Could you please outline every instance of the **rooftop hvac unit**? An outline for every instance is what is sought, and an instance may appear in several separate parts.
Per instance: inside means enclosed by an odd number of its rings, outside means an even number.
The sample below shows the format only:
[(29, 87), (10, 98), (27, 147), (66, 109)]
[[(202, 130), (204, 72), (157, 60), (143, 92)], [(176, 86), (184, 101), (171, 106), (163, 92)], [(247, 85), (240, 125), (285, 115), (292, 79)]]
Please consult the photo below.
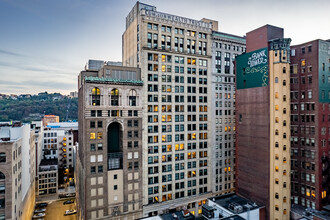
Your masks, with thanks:
[(234, 203), (229, 204), (229, 207), (228, 208), (235, 213), (241, 213), (243, 211), (243, 207), (242, 206), (238, 204), (233, 202)]

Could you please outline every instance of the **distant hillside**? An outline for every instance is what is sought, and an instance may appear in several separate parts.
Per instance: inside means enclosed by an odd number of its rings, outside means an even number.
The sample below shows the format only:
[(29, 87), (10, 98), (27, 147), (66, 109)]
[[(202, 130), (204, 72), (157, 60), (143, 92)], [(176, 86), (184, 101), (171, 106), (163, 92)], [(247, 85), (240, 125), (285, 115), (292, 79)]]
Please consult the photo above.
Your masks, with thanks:
[(29, 122), (35, 120), (39, 120), (46, 114), (52, 114), (60, 116), (60, 121), (71, 120), (77, 120), (78, 116), (78, 99), (65, 96), (58, 93), (49, 94), (46, 92), (44, 93), (39, 93), (38, 95), (30, 96), (22, 95), (14, 97), (7, 97), (0, 99), (0, 121), (7, 121), (16, 120), (25, 122)]

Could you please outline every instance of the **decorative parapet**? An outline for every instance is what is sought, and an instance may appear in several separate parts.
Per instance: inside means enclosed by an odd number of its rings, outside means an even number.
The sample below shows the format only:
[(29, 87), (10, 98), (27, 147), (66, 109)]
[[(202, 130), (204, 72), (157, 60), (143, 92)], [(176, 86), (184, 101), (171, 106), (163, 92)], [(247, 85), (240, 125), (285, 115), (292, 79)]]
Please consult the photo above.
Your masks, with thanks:
[(158, 22), (160, 21), (165, 23), (174, 24), (179, 24), (187, 26), (187, 27), (201, 29), (204, 31), (211, 31), (212, 27), (212, 24), (205, 22), (179, 16), (169, 14), (155, 11), (142, 9), (141, 11), (141, 15), (145, 16), (145, 18), (149, 20), (153, 20)]
[(141, 80), (130, 80), (116, 79), (110, 78), (98, 77), (86, 76), (85, 79), (86, 82), (103, 83), (123, 84), (128, 84), (143, 85), (143, 81)]
[(246, 39), (245, 37), (237, 36), (234, 35), (221, 32), (219, 32), (213, 31), (212, 33), (212, 37), (217, 40), (223, 40), (232, 41), (236, 41), (240, 43), (246, 44)]
[(291, 40), (290, 38), (283, 38), (281, 39), (274, 39), (269, 41), (269, 46), (270, 50), (290, 50), (290, 46)]

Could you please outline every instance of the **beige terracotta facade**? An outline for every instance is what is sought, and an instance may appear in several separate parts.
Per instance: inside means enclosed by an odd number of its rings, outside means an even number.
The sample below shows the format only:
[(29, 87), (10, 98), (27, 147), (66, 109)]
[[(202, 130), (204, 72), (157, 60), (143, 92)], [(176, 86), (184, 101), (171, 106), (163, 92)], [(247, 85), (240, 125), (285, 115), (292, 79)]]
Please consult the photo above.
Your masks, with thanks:
[(210, 23), (158, 12), (155, 7), (137, 2), (126, 19), (126, 29), (123, 35), (123, 66), (141, 67), (141, 77), (144, 82), (142, 100), (143, 104), (142, 113), (142, 119), (144, 127), (142, 139), (143, 145), (143, 173), (142, 177), (143, 185), (143, 216), (150, 216), (187, 208), (195, 215), (201, 214), (201, 207), (203, 203), (212, 194), (211, 161), (212, 148), (210, 135), (211, 131), (211, 99), (208, 95), (208, 91), (212, 91), (211, 77), (212, 63), (211, 36), (213, 27)]
[(77, 173), (78, 210), (81, 210), (78, 214), (80, 219), (136, 219), (142, 217), (142, 182), (141, 178), (142, 174), (142, 103), (141, 99), (142, 93), (141, 89), (143, 83), (140, 79), (140, 69), (118, 66), (105, 65), (98, 71), (82, 71), (79, 77), (79, 139)]
[[(269, 55), (269, 72), (270, 104), (270, 183), (270, 196), (269, 194), (270, 202), (270, 219), (290, 219), (290, 174), (290, 95), (290, 76), (289, 72), (290, 68), (289, 59), (289, 44), (287, 47), (276, 49), (270, 48)], [(279, 41), (275, 41), (270, 44), (275, 47), (284, 42)]]

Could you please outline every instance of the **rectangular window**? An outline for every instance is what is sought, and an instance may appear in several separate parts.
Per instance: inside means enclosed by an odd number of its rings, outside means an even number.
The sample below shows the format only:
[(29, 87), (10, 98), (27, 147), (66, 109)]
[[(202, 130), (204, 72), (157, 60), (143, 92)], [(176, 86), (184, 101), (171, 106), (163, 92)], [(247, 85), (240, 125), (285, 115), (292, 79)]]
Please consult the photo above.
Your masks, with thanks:
[(90, 151), (95, 151), (96, 149), (96, 148), (95, 144), (90, 144)]
[(102, 121), (98, 121), (98, 128), (102, 128)]
[(96, 139), (96, 134), (97, 133), (94, 132), (90, 133), (90, 139)]
[(90, 121), (90, 128), (95, 128), (95, 121)]
[(96, 172), (96, 168), (97, 167), (93, 166), (89, 169), (91, 170), (91, 174), (95, 174)]
[(96, 117), (96, 110), (91, 110), (91, 117)]

